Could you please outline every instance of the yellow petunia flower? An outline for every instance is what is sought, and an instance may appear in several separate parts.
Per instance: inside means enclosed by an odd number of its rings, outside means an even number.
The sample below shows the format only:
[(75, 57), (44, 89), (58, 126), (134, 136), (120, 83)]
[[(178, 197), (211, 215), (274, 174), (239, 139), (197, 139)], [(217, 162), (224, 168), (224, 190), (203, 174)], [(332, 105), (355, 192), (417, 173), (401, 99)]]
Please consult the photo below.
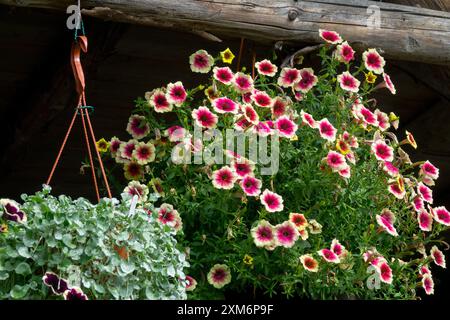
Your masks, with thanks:
[(376, 83), (375, 82), (377, 78), (378, 77), (371, 72), (373, 71), (369, 71), (366, 75), (365, 73), (366, 82), (370, 84)]
[(0, 227), (0, 233), (7, 233), (8, 231), (8, 226), (5, 224), (1, 224)]
[(244, 264), (248, 265), (252, 265), (253, 263), (253, 257), (249, 256), (251, 255), (246, 254), (243, 259)]
[(235, 56), (228, 47), (227, 49), (221, 52), (220, 53), (221, 58), (224, 63), (231, 64)]
[(96, 145), (99, 152), (103, 153), (107, 151), (108, 151), (110, 145), (108, 141), (107, 141), (103, 138), (100, 139), (100, 140), (96, 142)]

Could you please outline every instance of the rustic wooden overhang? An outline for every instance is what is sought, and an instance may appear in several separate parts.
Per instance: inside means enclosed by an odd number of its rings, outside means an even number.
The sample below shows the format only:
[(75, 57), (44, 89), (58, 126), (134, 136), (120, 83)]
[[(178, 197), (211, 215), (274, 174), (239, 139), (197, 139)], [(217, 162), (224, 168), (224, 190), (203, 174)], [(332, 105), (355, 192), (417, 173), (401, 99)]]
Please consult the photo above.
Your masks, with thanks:
[[(238, 37), (243, 37), (264, 43), (282, 41), (289, 43), (319, 42), (318, 28), (337, 30), (354, 46), (363, 48), (370, 47), (382, 48), (386, 57), (406, 61), (416, 61), (449, 66), (450, 62), (450, 12), (373, 1), (357, 0), (252, 0), (184, 0), (180, 1), (164, 0), (88, 0), (82, 2), (82, 14), (108, 20), (152, 26), (164, 27), (191, 32), (217, 40), (223, 35), (232, 35)], [(55, 0), (0, 0), (0, 4), (63, 10), (77, 1)], [(379, 28), (376, 22), (378, 16), (380, 21)]]

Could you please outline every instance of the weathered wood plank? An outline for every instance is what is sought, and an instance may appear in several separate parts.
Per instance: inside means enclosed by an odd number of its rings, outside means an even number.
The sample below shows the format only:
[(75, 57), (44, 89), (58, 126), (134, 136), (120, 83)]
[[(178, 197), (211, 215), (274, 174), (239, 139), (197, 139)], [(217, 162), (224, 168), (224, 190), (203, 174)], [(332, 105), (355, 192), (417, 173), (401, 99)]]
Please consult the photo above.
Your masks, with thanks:
[[(315, 43), (319, 41), (317, 29), (321, 28), (336, 30), (351, 42), (364, 47), (378, 47), (384, 49), (387, 57), (401, 60), (425, 62), (450, 66), (450, 13), (419, 8), (372, 1), (340, 0), (306, 0), (302, 1), (284, 0), (185, 0), (181, 1), (147, 0), (126, 1), (122, 0), (85, 0), (83, 14), (105, 19), (129, 23), (172, 28), (196, 33), (203, 31), (217, 35), (233, 35), (267, 43), (282, 40), (288, 42), (308, 42)], [(47, 8), (63, 10), (74, 1), (58, 0), (0, 0), (2, 4)], [(378, 6), (380, 10), (380, 29), (368, 27), (368, 18), (374, 13), (368, 10), (368, 6)]]

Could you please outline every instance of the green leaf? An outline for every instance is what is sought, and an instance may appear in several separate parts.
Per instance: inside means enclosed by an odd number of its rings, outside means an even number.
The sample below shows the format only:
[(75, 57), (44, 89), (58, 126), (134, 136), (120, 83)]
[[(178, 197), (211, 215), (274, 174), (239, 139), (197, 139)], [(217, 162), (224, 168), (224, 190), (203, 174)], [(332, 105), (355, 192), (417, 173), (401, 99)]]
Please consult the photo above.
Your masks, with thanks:
[(31, 269), (28, 263), (24, 262), (22, 262), (16, 266), (15, 271), (18, 274), (24, 275), (31, 274)]
[(29, 287), (28, 285), (21, 286), (17, 285), (15, 285), (10, 292), (10, 296), (14, 299), (22, 299), (28, 293)]
[(25, 258), (29, 258), (32, 256), (29, 253), (28, 248), (24, 246), (22, 246), (18, 248), (17, 251), (19, 255)]
[(120, 264), (120, 268), (123, 273), (127, 274), (131, 273), (135, 270), (135, 266), (132, 262), (126, 261), (121, 261)]

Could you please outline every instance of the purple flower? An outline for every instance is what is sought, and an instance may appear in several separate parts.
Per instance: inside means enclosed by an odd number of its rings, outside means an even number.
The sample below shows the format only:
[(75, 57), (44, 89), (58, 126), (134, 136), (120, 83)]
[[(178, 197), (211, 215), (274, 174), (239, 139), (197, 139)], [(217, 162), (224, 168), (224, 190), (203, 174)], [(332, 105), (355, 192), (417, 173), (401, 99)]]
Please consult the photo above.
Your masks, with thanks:
[(46, 272), (44, 276), (43, 277), (43, 281), (46, 286), (50, 287), (55, 294), (60, 295), (64, 293), (65, 291), (69, 289), (67, 281), (63, 279), (58, 277), (55, 273), (51, 272)]
[(65, 300), (88, 300), (88, 298), (79, 287), (73, 287), (65, 291), (63, 295)]
[(20, 210), (19, 206), (15, 201), (7, 199), (1, 199), (0, 201), (0, 205), (2, 205), (4, 210), (4, 218), (7, 220), (16, 222), (21, 223), (27, 222), (27, 218), (24, 212)]

